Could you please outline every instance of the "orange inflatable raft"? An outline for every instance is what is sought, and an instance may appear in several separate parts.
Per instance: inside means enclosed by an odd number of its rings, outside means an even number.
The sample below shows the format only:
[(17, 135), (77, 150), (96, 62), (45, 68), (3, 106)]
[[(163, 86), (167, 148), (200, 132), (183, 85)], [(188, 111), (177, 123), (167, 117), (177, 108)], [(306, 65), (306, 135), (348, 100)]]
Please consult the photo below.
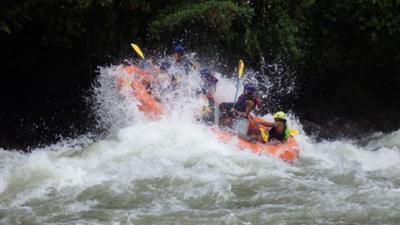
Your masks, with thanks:
[[(248, 149), (257, 154), (266, 153), (286, 161), (292, 161), (298, 158), (299, 154), (299, 146), (297, 142), (293, 136), (289, 136), (287, 142), (280, 144), (273, 144), (257, 142), (254, 143), (238, 138), (237, 135), (230, 133), (231, 132), (221, 130), (217, 128), (212, 128), (212, 130), (216, 135), (219, 139), (225, 142), (229, 142), (237, 139), (237, 145), (240, 149), (244, 150)], [(254, 116), (250, 116), (253, 117), (249, 121), (249, 129), (256, 129), (263, 128), (267, 132), (269, 128), (261, 126), (257, 127), (256, 122), (264, 121), (264, 119)]]
[[(140, 111), (152, 118), (156, 118), (160, 116), (163, 112), (162, 108), (153, 95), (152, 96), (149, 90), (150, 84), (154, 81), (153, 77), (147, 71), (143, 70), (136, 66), (131, 65), (123, 67), (123, 72), (116, 77), (116, 85), (120, 92), (127, 97), (131, 97), (135, 98), (138, 102), (137, 106)], [(129, 88), (127, 92), (121, 91), (125, 88)]]
[[(123, 95), (135, 98), (138, 102), (138, 109), (147, 115), (151, 118), (157, 118), (164, 112), (160, 104), (150, 92), (148, 88), (154, 80), (150, 73), (135, 66), (132, 65), (123, 67), (123, 72), (116, 77), (116, 85)], [(287, 142), (283, 144), (276, 144), (276, 145), (257, 142), (258, 143), (252, 143), (239, 138), (235, 134), (213, 127), (212, 130), (221, 141), (229, 142), (230, 141), (237, 140), (237, 145), (240, 149), (244, 150), (248, 149), (257, 154), (266, 153), (286, 161), (291, 161), (298, 158), (299, 152), (298, 142), (291, 136), (289, 138)], [(249, 125), (249, 129), (258, 129), (256, 123), (264, 120), (258, 117), (252, 116)], [(128, 92), (123, 92), (123, 88), (128, 88)]]

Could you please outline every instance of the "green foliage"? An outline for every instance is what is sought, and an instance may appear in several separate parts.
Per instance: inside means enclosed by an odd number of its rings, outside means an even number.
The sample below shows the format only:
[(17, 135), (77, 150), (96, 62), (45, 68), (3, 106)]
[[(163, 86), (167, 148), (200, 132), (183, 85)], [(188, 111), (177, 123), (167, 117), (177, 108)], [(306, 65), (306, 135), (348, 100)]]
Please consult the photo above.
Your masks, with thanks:
[(240, 17), (244, 23), (248, 25), (252, 15), (252, 9), (248, 7), (240, 7), (236, 4), (230, 1), (207, 1), (195, 4), (191, 4), (182, 8), (176, 9), (176, 11), (172, 13), (165, 13), (160, 15), (159, 18), (150, 25), (150, 31), (156, 35), (158, 35), (164, 31), (172, 32), (177, 29), (178, 29), (184, 25), (192, 25), (196, 26), (198, 22), (202, 26), (206, 25), (215, 31), (219, 29), (223, 32), (229, 31), (232, 25), (233, 20)]
[[(152, 49), (168, 47), (173, 41), (182, 40), (194, 50), (202, 52), (220, 52), (225, 59), (232, 59), (236, 64), (237, 58), (245, 58), (247, 64), (258, 68), (262, 66), (261, 58), (266, 59), (267, 63), (279, 62), (295, 70), (299, 76), (304, 89), (313, 93), (324, 89), (328, 90), (333, 83), (339, 87), (342, 82), (354, 83), (358, 90), (365, 89), (372, 90), (385, 82), (392, 85), (391, 89), (399, 87), (400, 79), (400, 1), (378, 0), (338, 0), (334, 1), (292, 0), (285, 1), (279, 0), (252, 1), (226, 0), (155, 0), (151, 1), (141, 0), (57, 0), (40, 1), (20, 0), (3, 0), (0, 9), (0, 35), (7, 36), (30, 35), (43, 46), (64, 46), (68, 48), (83, 48), (85, 54), (108, 61), (107, 55), (119, 56), (126, 54), (130, 51), (128, 43), (135, 41)], [(378, 74), (380, 82), (373, 82)]]
[(253, 9), (246, 5), (240, 5), (231, 1), (218, 1), (212, 0), (210, 1), (202, 1), (195, 3), (181, 5), (180, 7), (163, 11), (149, 26), (149, 30), (155, 40), (163, 45), (171, 42), (171, 40), (183, 40), (188, 44), (198, 47), (224, 46), (227, 49), (231, 48), (242, 49), (250, 46), (251, 33), (250, 31), (251, 21), (254, 15)]

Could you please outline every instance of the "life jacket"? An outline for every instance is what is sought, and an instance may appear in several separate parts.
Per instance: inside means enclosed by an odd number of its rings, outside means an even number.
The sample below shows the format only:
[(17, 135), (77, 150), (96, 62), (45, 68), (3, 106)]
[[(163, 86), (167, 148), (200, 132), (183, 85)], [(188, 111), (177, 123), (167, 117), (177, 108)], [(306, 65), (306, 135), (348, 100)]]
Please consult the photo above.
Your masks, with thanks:
[(245, 112), (246, 110), (246, 102), (251, 100), (254, 101), (254, 106), (252, 110), (254, 109), (256, 101), (256, 97), (254, 96), (249, 96), (245, 94), (242, 94), (238, 99), (234, 106), (234, 109), (241, 112)]
[(285, 123), (284, 128), (284, 132), (281, 134), (276, 131), (274, 127), (272, 127), (269, 131), (269, 136), (268, 140), (276, 139), (277, 140), (284, 142), (288, 140), (289, 134), (289, 130), (287, 124), (288, 123)]

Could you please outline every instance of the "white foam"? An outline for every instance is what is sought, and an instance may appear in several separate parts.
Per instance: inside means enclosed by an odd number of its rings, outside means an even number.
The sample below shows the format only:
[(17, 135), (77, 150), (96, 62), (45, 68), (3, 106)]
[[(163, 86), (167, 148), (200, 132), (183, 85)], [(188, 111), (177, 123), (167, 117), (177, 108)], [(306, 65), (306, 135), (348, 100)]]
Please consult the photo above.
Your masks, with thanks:
[[(341, 189), (334, 185), (344, 185), (348, 183), (371, 192), (384, 185), (388, 194), (397, 191), (394, 185), (399, 174), (400, 156), (398, 149), (399, 131), (375, 139), (366, 146), (358, 146), (354, 140), (343, 140), (316, 142), (304, 134), (300, 121), (293, 114), (289, 114), (289, 126), (302, 131), (296, 138), (301, 146), (300, 159), (290, 164), (267, 155), (256, 155), (249, 151), (240, 151), (233, 142), (223, 143), (217, 139), (208, 127), (198, 122), (196, 116), (204, 101), (191, 96), (190, 91), (199, 88), (198, 71), (188, 74), (187, 84), (177, 95), (160, 96), (170, 100), (168, 113), (159, 120), (149, 120), (136, 108), (133, 100), (121, 98), (114, 86), (113, 80), (121, 67), (100, 68), (99, 85), (95, 89), (98, 106), (97, 110), (103, 123), (112, 130), (106, 139), (94, 142), (84, 138), (62, 142), (25, 154), (0, 150), (0, 208), (5, 209), (31, 208), (33, 212), (38, 209), (34, 202), (38, 200), (56, 205), (61, 208), (39, 219), (43, 221), (65, 214), (73, 216), (77, 213), (115, 207), (116, 217), (126, 217), (133, 221), (145, 215), (160, 215), (166, 212), (178, 212), (189, 211), (197, 207), (213, 210), (243, 200), (237, 196), (255, 192), (251, 197), (255, 202), (264, 201), (283, 191), (282, 195), (298, 192), (302, 195), (310, 195), (311, 202), (320, 199), (323, 191), (329, 192), (329, 196), (334, 197), (336, 192), (342, 195), (352, 195), (352, 189)], [(218, 74), (219, 79), (217, 96), (220, 101), (232, 101), (236, 83)], [(224, 216), (232, 221), (239, 221), (237, 215), (232, 213)], [(123, 213), (124, 208), (129, 208), (129, 216)], [(314, 192), (300, 191), (306, 187)], [(347, 181), (348, 178), (356, 180), (354, 184)], [(272, 120), (271, 115), (265, 115), (265, 119)], [(370, 150), (379, 145), (376, 151)], [(242, 192), (237, 190), (243, 188)]]

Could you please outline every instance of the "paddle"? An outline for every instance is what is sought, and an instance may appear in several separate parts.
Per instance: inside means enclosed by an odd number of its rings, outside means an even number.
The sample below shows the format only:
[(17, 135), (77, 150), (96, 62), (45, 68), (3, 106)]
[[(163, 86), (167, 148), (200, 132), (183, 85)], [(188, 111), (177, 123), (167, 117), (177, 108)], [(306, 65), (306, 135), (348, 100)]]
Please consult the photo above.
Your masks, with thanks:
[(257, 122), (253, 119), (253, 116), (249, 115), (249, 118), (255, 123), (259, 130), (262, 138), (264, 142), (268, 142), (269, 137), (269, 133), (266, 133), (264, 128), (260, 127), (259, 123)]
[(131, 45), (135, 52), (143, 59), (144, 59), (144, 55), (140, 48), (139, 47), (139, 46), (133, 43), (131, 43)]
[[(244, 63), (242, 59), (239, 60), (238, 73), (238, 78), (237, 82), (235, 95), (233, 103), (235, 104), (239, 88), (240, 84), (241, 77), (243, 76), (244, 68)], [(261, 136), (266, 143), (268, 140), (269, 134), (265, 133), (265, 130), (259, 126), (259, 124), (251, 117), (253, 116), (249, 116), (249, 118), (253, 120), (258, 128), (259, 128), (261, 135)]]
[(299, 130), (293, 128), (289, 128), (289, 135), (294, 136), (298, 135), (300, 132)]
[(260, 127), (259, 128), (261, 135), (261, 136), (264, 141), (264, 142), (268, 142), (269, 137), (269, 133), (267, 133), (264, 131), (266, 130)]
[(233, 101), (235, 104), (237, 96), (240, 84), (240, 80), (243, 75), (244, 68), (244, 64), (243, 60), (240, 59), (239, 61), (238, 74), (238, 78), (236, 88), (235, 96)]
[[(138, 55), (143, 59), (144, 59), (144, 55), (139, 46), (133, 43), (131, 43), (131, 46)], [(127, 82), (124, 83), (127, 84), (129, 86), (131, 86), (132, 80), (130, 80)]]
[[(137, 44), (131, 43), (131, 46), (138, 55), (144, 60), (145, 58), (143, 53), (140, 48)], [(154, 66), (152, 62), (150, 61), (145, 61), (143, 62), (145, 63), (140, 66), (143, 70), (143, 67), (152, 67)]]

